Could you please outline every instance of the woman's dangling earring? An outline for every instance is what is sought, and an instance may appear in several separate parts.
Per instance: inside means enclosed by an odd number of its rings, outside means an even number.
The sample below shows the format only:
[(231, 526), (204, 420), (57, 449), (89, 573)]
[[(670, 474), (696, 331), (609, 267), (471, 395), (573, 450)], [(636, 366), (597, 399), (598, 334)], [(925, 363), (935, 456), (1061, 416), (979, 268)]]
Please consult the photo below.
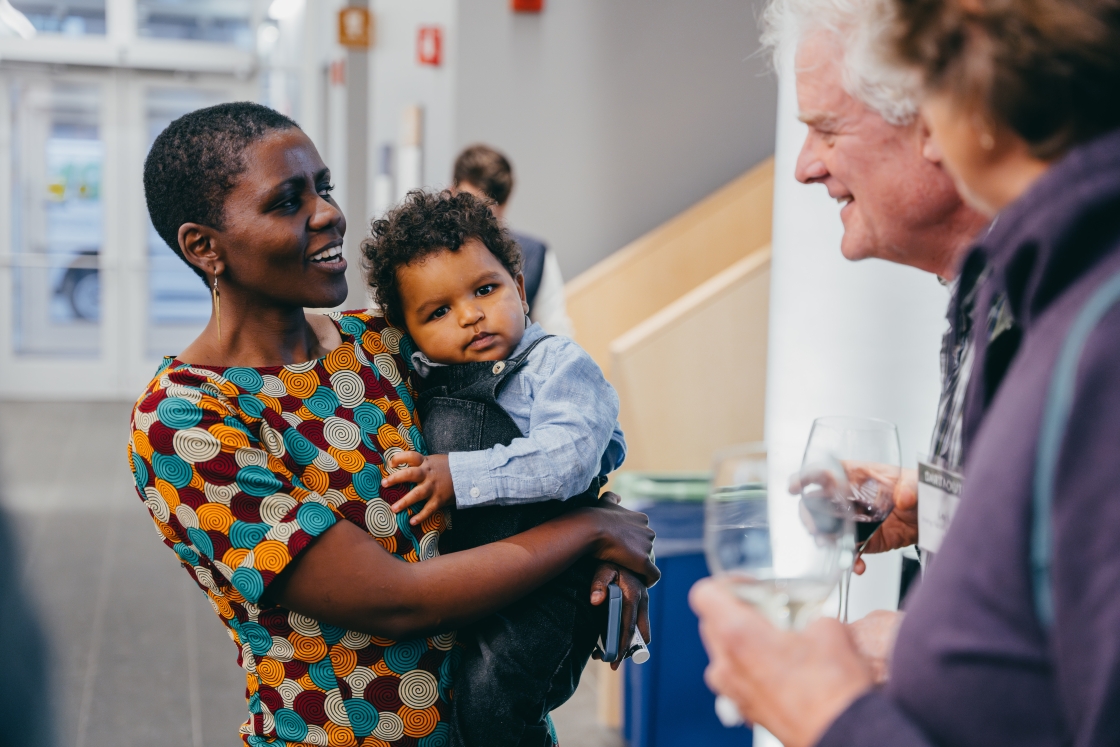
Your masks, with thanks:
[(218, 284), (218, 276), (215, 274), (213, 279), (212, 296), (219, 337), (219, 343), (222, 344), (222, 337), (220, 311), (220, 294)]

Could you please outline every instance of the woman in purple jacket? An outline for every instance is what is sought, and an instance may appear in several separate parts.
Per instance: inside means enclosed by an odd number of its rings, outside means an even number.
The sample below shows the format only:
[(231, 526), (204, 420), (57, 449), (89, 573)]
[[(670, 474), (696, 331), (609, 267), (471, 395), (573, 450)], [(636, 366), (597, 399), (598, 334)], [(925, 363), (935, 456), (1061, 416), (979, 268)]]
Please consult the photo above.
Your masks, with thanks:
[(884, 690), (873, 689), (868, 670), (840, 623), (823, 619), (802, 634), (778, 632), (714, 581), (699, 583), (691, 596), (712, 661), (707, 681), (790, 747), (811, 745), (1098, 746), (1120, 744), (1120, 2), (1116, 0), (894, 0), (881, 17), (897, 61), (919, 71), (925, 93), (923, 115), (963, 196), (997, 220), (965, 261), (964, 274), (992, 267), (977, 308), (982, 320), (992, 297), (1005, 291), (1024, 336), (1006, 373), (988, 370), (982, 341), (965, 412), (965, 485), (961, 505), (935, 563), (910, 604), (895, 645), (890, 682)]

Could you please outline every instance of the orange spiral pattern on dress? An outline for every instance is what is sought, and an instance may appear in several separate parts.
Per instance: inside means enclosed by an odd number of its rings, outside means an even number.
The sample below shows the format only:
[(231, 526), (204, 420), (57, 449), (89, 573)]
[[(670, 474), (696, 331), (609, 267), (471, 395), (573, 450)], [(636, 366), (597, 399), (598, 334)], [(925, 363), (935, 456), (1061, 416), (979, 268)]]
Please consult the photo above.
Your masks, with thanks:
[(342, 469), (351, 474), (355, 474), (361, 471), (365, 464), (365, 460), (363, 456), (355, 450), (344, 451), (329, 445), (328, 452), (336, 461)]
[(295, 681), (301, 686), (303, 690), (312, 690), (321, 692), (325, 692), (322, 688), (317, 685), (311, 678), (309, 674), (305, 674)]
[(280, 372), (278, 376), (285, 386), (289, 394), (301, 399), (305, 399), (311, 396), (319, 386), (319, 377), (312, 371), (300, 373), (295, 373), (284, 367)]
[(394, 554), (396, 547), (396, 542), (394, 537), (377, 537), (373, 538), (387, 551)]
[(441, 531), (446, 525), (446, 521), (445, 510), (439, 510), (421, 522), (421, 528), (424, 533), (432, 531)]
[(377, 439), (382, 448), (387, 449), (394, 446), (401, 448), (407, 448), (407, 444), (394, 427), (388, 424), (380, 426), (377, 432)]
[(231, 453), (236, 451), (241, 448), (249, 448), (249, 440), (246, 434), (241, 430), (222, 424), (214, 424), (207, 429), (222, 445), (222, 451)]
[(255, 396), (266, 405), (267, 408), (279, 413), (284, 411), (279, 399), (259, 391)]
[(294, 632), (288, 636), (288, 640), (292, 643), (295, 653), (295, 658), (308, 663), (314, 663), (320, 661), (328, 655), (327, 645), (322, 638), (312, 638), (303, 636)]
[(392, 747), (391, 744), (373, 736), (370, 736), (361, 742), (361, 747)]
[(406, 706), (401, 706), (397, 712), (404, 724), (404, 734), (411, 737), (424, 737), (431, 733), (440, 720), (438, 708), (434, 705), (422, 710), (415, 710)]
[(172, 512), (180, 505), (180, 502), (177, 490), (167, 481), (157, 478), (155, 481), (155, 486), (157, 490), (167, 503)]
[(397, 676), (387, 665), (383, 659), (376, 662), (370, 669), (379, 677), (390, 676), (395, 677)]
[(308, 465), (305, 469), (302, 476), (302, 480), (306, 486), (320, 495), (328, 490), (330, 485), (328, 474), (314, 465)]
[(228, 507), (219, 503), (205, 503), (196, 510), (199, 521), (200, 528), (207, 531), (218, 531), (223, 534), (227, 534), (234, 521), (232, 513)]
[(287, 546), (282, 542), (275, 540), (263, 540), (254, 549), (255, 567), (260, 570), (264, 570), (279, 574), (287, 566), (291, 559)]
[(365, 349), (372, 354), (383, 353), (388, 351), (383, 342), (379, 333), (372, 331), (366, 331), (362, 337), (362, 344)]
[(192, 477), (189, 486), (197, 490), (202, 491), (205, 489), (205, 481), (199, 473), (196, 467), (192, 464)]
[(232, 569), (236, 569), (249, 553), (249, 550), (242, 548), (231, 548), (223, 554), (222, 561), (224, 563)]
[(153, 519), (156, 523), (162, 535), (174, 543), (180, 542), (180, 540), (176, 532), (168, 525), (153, 517)]
[(153, 450), (147, 435), (142, 431), (136, 430), (133, 434), (134, 451), (147, 460), (151, 461)]
[(403, 401), (397, 399), (390, 402), (391, 407), (397, 415), (401, 423), (407, 427), (412, 425), (412, 415)]
[(336, 676), (346, 677), (356, 668), (358, 661), (356, 651), (342, 646), (334, 646), (330, 652), (330, 656), (335, 672)]
[(263, 657), (256, 660), (257, 672), (260, 677), (261, 682), (270, 687), (276, 687), (282, 682), (285, 676), (285, 670), (283, 664), (275, 659), (267, 657)]
[(351, 344), (343, 344), (334, 349), (324, 360), (324, 366), (327, 370), (331, 374), (344, 369), (356, 372), (360, 372), (361, 366)]
[(223, 618), (228, 619), (232, 618), (233, 614), (233, 611), (228, 602), (222, 595), (217, 595), (210, 592), (206, 592), (213, 604)]
[(354, 744), (354, 737), (351, 729), (336, 723), (334, 721), (328, 720), (323, 726), (328, 738), (328, 747), (347, 747)]

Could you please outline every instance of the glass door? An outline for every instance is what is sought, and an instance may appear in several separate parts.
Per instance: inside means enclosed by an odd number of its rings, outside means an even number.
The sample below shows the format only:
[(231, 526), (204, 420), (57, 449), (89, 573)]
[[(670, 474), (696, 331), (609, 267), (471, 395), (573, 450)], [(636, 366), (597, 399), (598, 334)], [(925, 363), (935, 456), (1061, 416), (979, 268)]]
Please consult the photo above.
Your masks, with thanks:
[(119, 70), (67, 73), (32, 67), (0, 68), (0, 199), (0, 396), (42, 397), (129, 397), (137, 395), (164, 355), (177, 353), (199, 333), (210, 313), (209, 293), (203, 281), (158, 237), (147, 216), (142, 185), (143, 162), (156, 135), (174, 119), (187, 112), (219, 102), (254, 98), (253, 81), (226, 76), (186, 76)]

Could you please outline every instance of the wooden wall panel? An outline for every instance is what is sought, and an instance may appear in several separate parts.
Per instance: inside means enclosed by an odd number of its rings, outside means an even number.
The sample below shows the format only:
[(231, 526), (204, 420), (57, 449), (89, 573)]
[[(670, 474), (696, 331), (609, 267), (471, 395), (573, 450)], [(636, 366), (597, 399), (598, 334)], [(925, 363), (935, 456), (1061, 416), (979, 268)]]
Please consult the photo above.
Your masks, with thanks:
[(772, 157), (670, 221), (617, 252), (568, 283), (566, 287), (568, 311), (575, 327), (577, 340), (603, 368), (607, 369), (608, 351), (612, 341), (750, 253), (770, 242), (773, 186), (773, 161)]
[(709, 469), (713, 453), (731, 444), (763, 439), (768, 322), (770, 250), (768, 245), (739, 260), (609, 344), (608, 378), (618, 391), (621, 403), (620, 421), (626, 436), (629, 452), (623, 470), (670, 472)]

